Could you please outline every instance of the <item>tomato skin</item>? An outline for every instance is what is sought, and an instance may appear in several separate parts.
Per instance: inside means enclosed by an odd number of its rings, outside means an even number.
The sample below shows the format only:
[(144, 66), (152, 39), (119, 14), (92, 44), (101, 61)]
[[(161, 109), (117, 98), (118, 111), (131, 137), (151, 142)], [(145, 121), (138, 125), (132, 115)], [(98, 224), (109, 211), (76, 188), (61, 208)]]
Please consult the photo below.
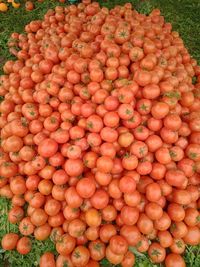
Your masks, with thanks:
[(48, 217), (48, 216), (43, 209), (39, 208), (40, 209), (35, 209), (31, 215), (31, 222), (36, 226), (40, 226), (42, 225), (47, 221)]
[(45, 240), (49, 237), (51, 232), (51, 228), (49, 224), (47, 223), (46, 223), (42, 225), (37, 227), (38, 228), (35, 228), (34, 232), (34, 236), (36, 240), (41, 240), (41, 241)]
[(59, 254), (63, 256), (67, 256), (68, 255), (72, 252), (75, 247), (76, 242), (75, 238), (70, 236), (69, 234), (65, 234), (63, 235), (57, 240), (56, 245), (56, 249)]
[(22, 237), (22, 239), (21, 237), (17, 243), (17, 247), (16, 248), (19, 253), (23, 255), (28, 254), (31, 250), (31, 240), (27, 237)]
[(148, 250), (148, 254), (153, 262), (157, 263), (162, 262), (164, 261), (166, 254), (166, 252), (164, 248), (162, 247), (157, 243), (152, 243), (149, 248)]
[(88, 198), (92, 197), (93, 193), (94, 194), (96, 186), (93, 180), (88, 178), (83, 178), (77, 183), (76, 187), (77, 193), (83, 198)]
[(187, 266), (186, 265), (184, 259), (183, 260), (182, 256), (179, 255), (174, 253), (171, 253), (167, 255), (165, 261), (165, 263), (166, 267), (171, 267), (175, 265), (176, 263), (176, 266), (183, 267)]
[(190, 245), (194, 245), (199, 244), (200, 240), (199, 242), (200, 238), (200, 231), (198, 227), (196, 226), (190, 226), (192, 227), (188, 227), (188, 231), (186, 235), (184, 236), (183, 240), (186, 244)]
[(130, 267), (134, 266), (135, 261), (135, 257), (133, 253), (129, 251), (125, 254), (123, 261), (121, 263), (122, 267)]
[(110, 240), (109, 246), (113, 253), (118, 254), (125, 254), (127, 252), (128, 246), (127, 242), (125, 238), (121, 236), (119, 236), (115, 235), (117, 236), (112, 236)]
[(120, 231), (120, 233), (124, 238), (125, 236), (125, 238), (130, 246), (134, 246), (139, 242), (141, 238), (141, 234), (136, 226), (131, 226), (126, 225), (122, 226), (122, 227)]
[(183, 221), (183, 220), (185, 217), (185, 211), (182, 206), (175, 203), (170, 203), (172, 204), (169, 204), (168, 208), (167, 212), (168, 210), (168, 214), (173, 221), (179, 222)]
[(101, 209), (105, 208), (108, 204), (109, 200), (108, 194), (106, 193), (107, 192), (101, 189), (98, 189), (91, 198), (90, 201), (93, 207), (97, 209)]
[(186, 211), (184, 219), (184, 222), (189, 226), (193, 226), (198, 225), (199, 221), (199, 214), (198, 210), (197, 210), (193, 208), (187, 208)]
[(106, 251), (106, 257), (109, 261), (110, 262), (113, 264), (120, 264), (122, 261), (124, 257), (124, 255), (122, 254), (117, 254), (113, 253), (110, 247), (111, 246), (107, 246)]
[(26, 217), (22, 219), (19, 225), (19, 229), (20, 233), (26, 236), (31, 235), (34, 231), (34, 226), (31, 221), (30, 217)]
[(40, 264), (40, 267), (46, 267), (44, 266), (49, 267), (56, 267), (55, 258), (54, 260), (54, 255), (52, 253), (48, 252), (45, 253), (41, 256), (39, 264)]
[[(88, 249), (82, 246), (77, 246), (72, 253), (71, 258), (73, 264), (78, 267), (78, 266), (83, 267), (87, 265), (85, 264), (87, 264), (89, 260), (90, 254)], [(76, 254), (78, 252), (80, 256), (77, 259)]]
[(21, 220), (24, 216), (24, 210), (20, 207), (16, 207), (18, 206), (14, 207), (10, 210), (8, 214), (8, 218), (9, 222), (14, 224), (20, 222)]
[(17, 243), (19, 239), (19, 236), (18, 235), (13, 233), (9, 233), (9, 234), (4, 235), (1, 242), (2, 248), (5, 250), (12, 250), (16, 248)]
[(105, 249), (106, 249), (105, 245), (102, 241), (98, 240), (97, 240), (90, 242), (89, 246), (90, 256), (93, 260), (99, 261), (105, 257)]
[(67, 266), (72, 267), (73, 267), (71, 260), (69, 256), (65, 256), (59, 255), (56, 261), (56, 267), (62, 267), (67, 264)]
[(116, 235), (117, 231), (115, 227), (115, 226), (112, 225), (112, 224), (109, 224), (101, 226), (99, 233), (100, 239), (105, 243), (107, 243), (110, 239), (112, 236)]
[(54, 140), (50, 139), (46, 139), (44, 140), (39, 144), (38, 149), (39, 154), (44, 157), (50, 157), (54, 155), (57, 151), (58, 147), (57, 143)]

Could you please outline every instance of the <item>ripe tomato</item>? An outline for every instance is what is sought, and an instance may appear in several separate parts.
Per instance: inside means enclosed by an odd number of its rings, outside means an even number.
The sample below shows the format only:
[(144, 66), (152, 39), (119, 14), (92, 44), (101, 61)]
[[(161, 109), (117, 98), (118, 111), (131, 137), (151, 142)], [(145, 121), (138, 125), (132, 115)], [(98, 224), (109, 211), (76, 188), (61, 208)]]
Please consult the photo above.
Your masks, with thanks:
[(125, 238), (124, 237), (115, 235), (111, 237), (109, 245), (111, 250), (112, 250), (113, 253), (118, 254), (125, 254), (127, 252), (128, 248), (128, 244)]
[(14, 206), (16, 207), (11, 208), (11, 209), (8, 214), (8, 218), (9, 222), (14, 224), (20, 222), (24, 216), (24, 210), (20, 207)]
[(71, 255), (71, 259), (73, 264), (78, 267), (78, 266), (82, 267), (86, 266), (86, 265), (88, 262), (90, 257), (90, 253), (88, 249), (86, 247), (82, 246), (77, 246), (73, 251)]
[(34, 231), (34, 226), (31, 221), (30, 217), (26, 217), (22, 219), (19, 224), (19, 230), (21, 234), (26, 236), (31, 235)]
[(75, 238), (69, 235), (69, 234), (65, 234), (61, 236), (60, 237), (57, 241), (56, 244), (56, 249), (59, 254), (63, 256), (67, 256), (68, 255), (74, 250), (76, 243), (76, 242)]
[(46, 214), (44, 210), (39, 208), (40, 209), (35, 209), (31, 215), (31, 222), (36, 226), (40, 226), (44, 224), (44, 222), (45, 224), (48, 218), (48, 215)]
[(89, 246), (90, 256), (93, 260), (98, 261), (102, 260), (105, 256), (105, 251), (106, 247), (104, 243), (103, 242), (99, 240), (95, 240), (90, 242), (88, 248)]
[(54, 140), (49, 138), (50, 139), (46, 139), (41, 142), (38, 147), (38, 153), (43, 157), (50, 157), (52, 156), (57, 152), (58, 148), (58, 144)]
[(12, 250), (16, 248), (17, 243), (19, 239), (19, 236), (18, 235), (13, 233), (9, 233), (9, 234), (4, 235), (1, 242), (2, 248), (5, 250)]
[(160, 245), (159, 244), (154, 242), (150, 245), (148, 250), (148, 254), (152, 261), (156, 263), (163, 262), (166, 256), (166, 252), (164, 248)]
[(31, 251), (32, 243), (31, 245), (31, 240), (27, 237), (22, 237), (22, 239), (21, 237), (17, 243), (17, 247), (16, 248), (19, 253), (23, 255), (27, 254)]
[(55, 267), (56, 265), (55, 261), (54, 256), (52, 253), (48, 252), (45, 253), (41, 256), (39, 264), (40, 264), (40, 267)]
[(165, 261), (165, 263), (166, 267), (171, 267), (175, 265), (177, 266), (184, 267), (186, 266), (184, 259), (183, 260), (182, 256), (179, 255), (174, 253), (171, 253), (167, 255)]
[(106, 257), (109, 261), (110, 262), (113, 264), (120, 264), (122, 261), (124, 257), (124, 255), (122, 254), (116, 254), (113, 252), (112, 251), (110, 247), (111, 246), (107, 246), (106, 251)]
[(47, 239), (50, 235), (51, 231), (51, 228), (49, 224), (47, 223), (46, 223), (42, 225), (37, 227), (36, 229), (35, 227), (34, 234), (35, 239), (40, 240), (42, 241)]

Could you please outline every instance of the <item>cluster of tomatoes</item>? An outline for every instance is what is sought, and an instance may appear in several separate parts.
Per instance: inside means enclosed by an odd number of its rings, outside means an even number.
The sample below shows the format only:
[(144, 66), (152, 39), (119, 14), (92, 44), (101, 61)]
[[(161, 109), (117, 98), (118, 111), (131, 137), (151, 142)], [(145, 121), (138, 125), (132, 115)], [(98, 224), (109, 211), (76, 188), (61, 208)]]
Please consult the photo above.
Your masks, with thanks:
[[(15, 0), (7, 0), (7, 3), (3, 2), (0, 1), (0, 12), (7, 12), (9, 7), (9, 4), (12, 5), (13, 8), (17, 9), (22, 5), (18, 2), (15, 2)], [(27, 11), (31, 11), (35, 8), (35, 4), (34, 2), (37, 2), (35, 1), (42, 3), (40, 2), (44, 2), (44, 0), (36, 0), (33, 2), (34, 1), (25, 1), (25, 10)], [(78, 1), (76, 0), (69, 0), (69, 3), (75, 3)], [(59, 0), (60, 3), (64, 3), (67, 1), (63, 0)]]
[[(47, 12), (43, 21), (33, 21), (25, 27), (26, 34), (13, 33), (11, 37), (19, 49), (10, 51), (18, 57), (16, 61), (8, 60), (4, 66), (5, 74), (0, 77), (0, 94), (5, 97), (0, 106), (1, 115), (0, 120), (2, 144), (0, 159), (0, 196), (9, 198), (13, 205), (7, 217), (11, 223), (18, 223), (20, 234), (8, 233), (2, 238), (2, 247), (6, 250), (16, 249), (23, 255), (31, 250), (31, 236), (38, 240), (44, 240), (51, 236), (59, 256), (56, 258), (49, 252), (41, 256), (40, 267), (62, 267), (66, 266), (85, 267), (99, 266), (99, 262), (105, 257), (113, 264), (119, 264), (123, 267), (133, 267), (136, 257), (129, 251), (129, 247), (134, 247), (140, 252), (147, 252), (153, 263), (165, 262), (166, 267), (181, 267), (185, 265), (182, 255), (187, 244), (196, 245), (200, 243), (199, 187), (200, 183), (200, 68), (190, 56), (177, 32), (172, 32), (171, 23), (166, 23), (157, 8), (148, 16), (138, 13), (130, 3), (109, 10), (90, 0), (83, 0), (81, 4), (55, 8)], [(195, 85), (191, 82), (194, 75), (198, 78)], [(27, 210), (23, 208), (26, 202)]]

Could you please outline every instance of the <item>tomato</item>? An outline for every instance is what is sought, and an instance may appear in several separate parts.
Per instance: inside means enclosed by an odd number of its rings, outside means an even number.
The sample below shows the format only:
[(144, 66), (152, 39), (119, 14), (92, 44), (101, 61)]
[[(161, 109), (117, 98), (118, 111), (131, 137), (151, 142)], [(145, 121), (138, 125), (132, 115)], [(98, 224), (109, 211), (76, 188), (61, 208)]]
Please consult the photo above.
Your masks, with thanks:
[(40, 193), (44, 196), (47, 196), (51, 194), (53, 186), (53, 184), (51, 180), (44, 179), (40, 181), (38, 185), (38, 189)]
[(86, 226), (85, 222), (80, 219), (76, 219), (72, 220), (70, 223), (69, 221), (68, 230), (69, 234), (73, 237), (76, 237), (77, 238), (83, 235), (86, 229)]
[(44, 209), (47, 214), (47, 215), (52, 216), (56, 215), (60, 210), (61, 209), (61, 205), (60, 202), (54, 199), (49, 199), (51, 200), (47, 200), (45, 204)]
[(156, 263), (163, 262), (166, 256), (166, 252), (164, 248), (157, 243), (156, 244), (155, 242), (151, 244), (148, 250), (148, 254), (152, 261)]
[(35, 227), (34, 234), (35, 239), (40, 240), (42, 241), (47, 239), (50, 235), (51, 231), (51, 228), (49, 224), (47, 223), (46, 223), (42, 225), (37, 227), (36, 229)]
[(134, 207), (138, 205), (139, 205), (139, 204), (141, 201), (141, 196), (139, 192), (137, 191), (132, 192), (134, 193), (129, 194), (125, 193), (124, 196), (124, 202), (129, 206)]
[(149, 242), (147, 237), (143, 236), (141, 236), (141, 238), (137, 244), (136, 243), (136, 247), (139, 252), (146, 252), (148, 250), (149, 246)]
[(34, 208), (38, 208), (42, 207), (45, 202), (45, 198), (44, 195), (43, 195), (39, 192), (38, 192), (34, 194), (33, 197), (32, 196), (29, 202), (30, 206)]
[(43, 266), (50, 267), (55, 267), (56, 265), (55, 261), (54, 256), (52, 253), (48, 252), (45, 253), (41, 256), (39, 264), (40, 264), (40, 267), (45, 267)]
[(170, 249), (172, 253), (182, 254), (185, 250), (185, 244), (183, 240), (181, 239), (174, 239), (172, 245), (171, 243)]
[(136, 188), (136, 183), (134, 179), (128, 176), (124, 176), (120, 179), (119, 186), (120, 190), (124, 193), (129, 193), (129, 194), (134, 192)]
[(17, 243), (17, 245), (16, 249), (19, 253), (23, 255), (27, 254), (31, 251), (32, 243), (31, 245), (31, 240), (27, 237), (22, 237), (22, 239), (21, 237)]
[(177, 190), (174, 190), (173, 193), (173, 201), (178, 204), (184, 205), (188, 205), (191, 201), (191, 197), (190, 193), (186, 190), (182, 190), (181, 189)]
[(21, 220), (24, 216), (24, 210), (20, 207), (14, 206), (16, 207), (11, 208), (11, 209), (8, 214), (8, 218), (9, 222), (15, 224), (13, 223), (17, 223), (21, 221)]
[(184, 221), (188, 226), (193, 226), (198, 225), (200, 218), (200, 216), (198, 210), (197, 210), (193, 208), (188, 208), (185, 210), (185, 214)]
[(116, 235), (117, 231), (114, 225), (110, 224), (104, 224), (106, 225), (102, 225), (100, 229), (99, 236), (100, 234), (100, 239), (105, 243), (107, 243), (110, 239), (112, 236)]
[(87, 178), (83, 178), (77, 183), (76, 188), (76, 190), (79, 195), (83, 198), (88, 198), (92, 197), (93, 193), (94, 194), (96, 187), (95, 182), (91, 179)]
[(93, 260), (89, 260), (88, 265), (87, 263), (86, 267), (99, 267), (100, 266), (98, 262)]
[(172, 203), (168, 205), (168, 211), (167, 209), (168, 214), (172, 220), (176, 222), (180, 222), (183, 221), (184, 217), (185, 219), (185, 212), (184, 208), (180, 205), (175, 203)]
[(11, 162), (3, 162), (0, 166), (0, 172), (1, 176), (6, 177), (4, 178), (9, 178), (13, 176), (17, 173), (18, 168), (17, 165)]
[(64, 221), (64, 216), (62, 212), (61, 212), (57, 213), (57, 214), (53, 216), (49, 216), (48, 220), (48, 224), (52, 227), (57, 227), (62, 225)]
[(182, 238), (186, 235), (188, 231), (187, 227), (184, 222), (175, 222), (177, 223), (173, 223), (170, 228), (170, 231), (175, 238)]
[(96, 227), (100, 226), (102, 220), (101, 217), (100, 213), (98, 212), (99, 211), (93, 208), (88, 209), (85, 213), (85, 220), (88, 226), (89, 225), (91, 227)]
[(99, 236), (99, 227), (88, 227), (85, 232), (85, 235), (88, 240), (92, 241), (96, 240)]
[(64, 165), (64, 169), (69, 176), (78, 176), (82, 174), (83, 170), (83, 162), (79, 159), (70, 159), (66, 160), (66, 161)]
[(31, 222), (36, 226), (40, 226), (44, 224), (47, 220), (48, 219), (48, 215), (46, 214), (44, 210), (39, 208), (40, 209), (35, 209), (31, 215)]
[(121, 227), (120, 231), (120, 235), (124, 237), (127, 241), (130, 246), (134, 246), (139, 242), (141, 238), (141, 234), (136, 226), (130, 225), (131, 226), (127, 225), (125, 225)]
[(143, 213), (141, 213), (137, 222), (137, 226), (141, 233), (144, 234), (150, 234), (153, 230), (153, 221), (150, 219)]
[(93, 207), (97, 209), (102, 209), (106, 207), (108, 205), (109, 199), (107, 192), (102, 189), (98, 189), (91, 198), (90, 201)]
[(77, 246), (73, 251), (71, 256), (72, 264), (73, 262), (74, 266), (78, 266), (76, 267), (81, 266), (79, 267), (83, 266), (87, 266), (86, 265), (88, 262), (90, 257), (90, 253), (88, 249), (86, 247), (82, 246)]
[(112, 252), (118, 255), (119, 254), (124, 254), (126, 253), (128, 248), (128, 244), (125, 238), (121, 236), (116, 236), (118, 235), (111, 237), (109, 245), (111, 250), (112, 250)]
[(115, 220), (117, 216), (117, 212), (115, 208), (116, 207), (111, 206), (113, 205), (109, 205), (103, 209), (102, 210), (102, 219), (108, 222), (111, 222)]
[(78, 194), (75, 188), (76, 187), (71, 187), (67, 189), (64, 194), (66, 200), (68, 205), (73, 208), (77, 208), (80, 207), (83, 202), (83, 200)]
[(64, 267), (65, 265), (71, 267), (73, 266), (71, 261), (70, 256), (67, 256), (59, 255), (56, 261), (56, 267)]
[(169, 231), (159, 231), (158, 234), (159, 242), (162, 247), (166, 248), (171, 246), (173, 242), (173, 239)]
[(30, 217), (26, 217), (22, 219), (19, 224), (19, 229), (20, 233), (26, 236), (31, 235), (34, 231), (34, 226), (31, 221)]
[(117, 264), (121, 263), (124, 257), (124, 255), (122, 254), (117, 254), (113, 253), (110, 247), (111, 246), (107, 246), (106, 251), (106, 257), (109, 261), (110, 262), (113, 264)]
[(187, 179), (182, 171), (178, 170), (168, 170), (165, 177), (166, 180), (169, 185), (174, 186), (180, 188), (182, 188), (182, 185), (186, 183), (187, 183)]
[(4, 235), (1, 242), (2, 248), (5, 250), (12, 250), (16, 248), (17, 243), (19, 239), (19, 236), (17, 234), (13, 233), (9, 233), (5, 235)]
[(33, 191), (37, 189), (40, 179), (40, 177), (36, 175), (32, 175), (34, 176), (29, 176), (26, 180), (26, 186), (28, 190), (33, 190)]
[(59, 254), (63, 256), (67, 256), (68, 255), (74, 250), (76, 243), (76, 242), (75, 238), (69, 235), (69, 234), (65, 234), (61, 236), (60, 237), (57, 241), (56, 244), (56, 249)]
[(190, 226), (192, 227), (188, 227), (188, 231), (184, 237), (183, 240), (186, 244), (190, 245), (194, 245), (199, 244), (200, 240), (199, 242), (200, 238), (200, 231), (198, 227), (196, 226)]
[(155, 220), (154, 225), (155, 228), (160, 231), (163, 231), (167, 230), (170, 226), (171, 222), (171, 220), (169, 216), (166, 212), (163, 212), (163, 214), (160, 219)]
[(185, 267), (186, 265), (184, 259), (183, 260), (182, 256), (179, 255), (174, 253), (171, 253), (167, 255), (165, 261), (165, 263), (166, 267), (171, 267), (175, 265), (178, 267)]
[(102, 241), (98, 240), (95, 240), (90, 242), (88, 248), (89, 246), (90, 256), (91, 258), (96, 261), (99, 261), (105, 257), (105, 249), (106, 249), (105, 245)]
[(160, 186), (156, 183), (150, 183), (150, 184), (146, 186), (146, 198), (150, 201), (155, 202), (159, 200), (162, 194)]
[(26, 11), (30, 11), (34, 9), (34, 5), (31, 1), (27, 1), (25, 6), (26, 10)]
[(46, 139), (44, 140), (39, 144), (38, 149), (39, 154), (43, 157), (50, 157), (54, 155), (57, 151), (58, 147), (57, 143), (52, 139)]

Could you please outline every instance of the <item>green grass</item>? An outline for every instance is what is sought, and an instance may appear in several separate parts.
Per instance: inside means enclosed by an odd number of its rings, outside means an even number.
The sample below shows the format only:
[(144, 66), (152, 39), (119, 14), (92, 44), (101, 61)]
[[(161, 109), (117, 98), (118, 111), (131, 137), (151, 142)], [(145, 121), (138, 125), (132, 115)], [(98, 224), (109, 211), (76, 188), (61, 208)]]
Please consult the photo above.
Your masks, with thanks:
[[(192, 56), (200, 63), (200, 22), (199, 18), (200, 10), (200, 0), (129, 0), (138, 11), (147, 15), (154, 8), (160, 8), (162, 13), (167, 21), (172, 23), (173, 29), (179, 32)], [(10, 8), (8, 12), (4, 13), (0, 13), (0, 72), (2, 72), (2, 67), (5, 61), (14, 57), (9, 54), (7, 43), (12, 32), (18, 32), (20, 33), (24, 31), (24, 26), (32, 20), (41, 19), (48, 9), (54, 7), (60, 3), (54, 0), (46, 0), (42, 3), (35, 3), (36, 8), (30, 12), (26, 12), (24, 8), (24, 1), (21, 0), (22, 6), (18, 9)], [(55, 248), (53, 243), (49, 239), (44, 242), (37, 241), (32, 238), (33, 247), (31, 253), (25, 256), (19, 255), (16, 251), (6, 252), (0, 248), (0, 267), (33, 267), (38, 265), (40, 255), (46, 251), (50, 251), (55, 252)], [(18, 232), (18, 227), (7, 222), (7, 215), (10, 205), (8, 200), (4, 199), (0, 199), (0, 240), (5, 233), (14, 232)], [(187, 246), (184, 258), (188, 267), (200, 267), (200, 246), (193, 247)], [(159, 266), (153, 264), (145, 254), (138, 253), (135, 248), (129, 248), (136, 256), (136, 267), (150, 267)], [(99, 0), (101, 4), (110, 8), (117, 4), (122, 4), (128, 1), (124, 0), (109, 0), (105, 1)], [(105, 259), (101, 261), (101, 266), (105, 267), (109, 267), (113, 266)]]

